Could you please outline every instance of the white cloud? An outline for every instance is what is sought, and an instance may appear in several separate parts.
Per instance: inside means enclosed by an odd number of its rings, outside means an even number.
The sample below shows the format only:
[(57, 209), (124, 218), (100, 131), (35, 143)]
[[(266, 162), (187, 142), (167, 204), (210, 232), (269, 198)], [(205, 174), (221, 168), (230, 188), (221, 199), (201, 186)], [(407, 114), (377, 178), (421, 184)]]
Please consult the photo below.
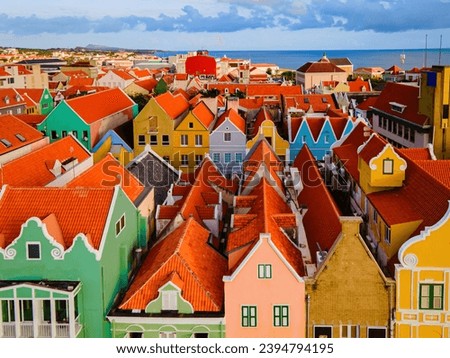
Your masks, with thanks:
[(389, 2), (385, 1), (380, 1), (380, 5), (386, 10), (392, 9), (391, 8), (391, 4)]

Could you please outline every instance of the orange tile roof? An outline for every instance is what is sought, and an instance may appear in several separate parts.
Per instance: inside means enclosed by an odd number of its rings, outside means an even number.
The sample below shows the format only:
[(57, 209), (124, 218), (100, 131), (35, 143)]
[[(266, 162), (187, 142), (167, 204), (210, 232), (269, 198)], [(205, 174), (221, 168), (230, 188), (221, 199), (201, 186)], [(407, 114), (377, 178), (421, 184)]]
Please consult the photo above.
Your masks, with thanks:
[(371, 86), (369, 81), (366, 81), (364, 80), (360, 77), (358, 77), (358, 78), (352, 81), (348, 81), (349, 89), (350, 87), (350, 92), (356, 92), (371, 91)]
[(179, 211), (179, 206), (175, 205), (160, 205), (159, 208), (158, 217), (156, 218), (163, 220), (168, 219), (172, 220), (171, 219), (175, 218)]
[(372, 107), (376, 102), (378, 98), (378, 96), (372, 96), (370, 97), (369, 97), (364, 101), (362, 103), (358, 104), (357, 108), (363, 110), (368, 111), (366, 110), (372, 109), (369, 107)]
[(227, 271), (227, 260), (208, 244), (209, 232), (199, 224), (193, 218), (189, 218), (178, 227), (152, 247), (120, 305), (118, 309), (125, 310), (139, 309), (144, 310), (150, 302), (157, 298), (159, 294), (158, 290), (170, 280), (180, 288), (182, 297), (191, 304), (195, 312), (222, 312), (224, 301), (224, 285), (222, 280)]
[[(259, 233), (270, 233), (272, 241), (283, 256), (297, 273), (302, 276), (304, 273), (303, 262), (301, 253), (295, 245), (282, 231), (283, 226), (279, 225), (286, 223), (291, 227), (292, 223), (292, 217), (287, 221), (280, 218), (284, 216), (286, 218), (292, 214), (291, 208), (264, 176), (260, 181), (258, 185), (251, 190), (250, 195), (257, 197), (247, 214), (248, 215), (257, 215), (252, 219), (248, 216), (247, 224), (231, 231), (228, 236), (226, 251), (230, 252), (238, 248), (242, 248), (248, 245), (253, 245), (259, 238)], [(238, 223), (242, 216), (237, 216)]]
[(0, 155), (2, 155), (15, 150), (22, 147), (30, 144), (43, 138), (44, 137), (42, 133), (13, 115), (0, 115), (0, 140), (6, 140), (10, 146), (5, 145), (3, 142), (0, 142)]
[(299, 95), (283, 96), (284, 106), (286, 109), (291, 108), (295, 108), (306, 112), (311, 110), (316, 113), (327, 113), (328, 109), (336, 110), (337, 106), (332, 95), (330, 94), (307, 94), (303, 95)]
[[(0, 108), (6, 108), (21, 105), (26, 105), (26, 102), (14, 88), (0, 88)], [(9, 98), (9, 103), (7, 103), (6, 98)]]
[(93, 248), (98, 250), (102, 239), (109, 211), (113, 202), (114, 188), (104, 188), (100, 189), (86, 188), (13, 188), (6, 186), (2, 193), (0, 201), (0, 227), (1, 247), (5, 248), (16, 238), (20, 235), (22, 225), (31, 217), (36, 217), (43, 220), (53, 215), (62, 233), (62, 237), (59, 241), (65, 249), (70, 248), (76, 235), (82, 233), (86, 235)]
[(155, 97), (155, 100), (164, 111), (173, 119), (177, 118), (189, 109), (189, 103), (183, 95), (179, 94), (175, 96), (168, 91)]
[(83, 77), (73, 77), (75, 78), (70, 78), (68, 82), (68, 86), (90, 86), (94, 85), (95, 78)]
[(26, 88), (16, 88), (16, 91), (21, 95), (26, 95), (30, 97), (35, 103), (39, 103), (41, 100), (43, 95), (44, 89)]
[[(0, 185), (7, 184), (16, 187), (21, 187), (44, 186), (56, 179), (55, 175), (51, 171), (57, 159), (61, 163), (71, 158), (76, 158), (80, 164), (92, 156), (73, 136), (68, 136), (5, 164), (0, 169)], [(66, 171), (62, 168), (63, 173)]]
[(270, 113), (263, 105), (256, 115), (255, 121), (253, 125), (253, 131), (251, 135), (253, 136), (253, 137), (257, 135), (262, 124), (265, 120), (269, 120), (269, 121), (273, 122), (273, 119)]
[(314, 141), (317, 141), (325, 122), (325, 118), (323, 117), (317, 118), (319, 117), (310, 117), (306, 119), (306, 121), (313, 137)]
[(192, 111), (193, 115), (200, 121), (205, 128), (205, 129), (209, 129), (213, 122), (214, 122), (215, 116), (208, 107), (203, 101), (200, 101), (195, 107)]
[(398, 148), (397, 151), (399, 153), (403, 156), (408, 158), (414, 161), (423, 160), (432, 160), (431, 154), (429, 149), (427, 148)]
[(342, 137), (344, 130), (347, 125), (348, 121), (348, 117), (329, 117), (329, 120), (335, 135), (338, 140)]
[[(373, 110), (379, 110), (387, 114), (421, 126), (429, 125), (429, 118), (425, 115), (419, 113), (419, 100), (420, 88), (416, 86), (392, 82), (387, 82), (386, 85), (381, 93), (377, 98), (377, 100), (373, 106)], [(402, 113), (393, 110), (391, 103), (394, 102), (406, 106)]]
[(242, 133), (246, 133), (246, 126), (245, 119), (244, 119), (233, 109), (229, 109), (223, 113), (219, 118), (216, 123), (214, 127), (214, 129), (216, 129), (228, 118), (230, 122), (234, 124)]
[(135, 80), (135, 77), (130, 74), (124, 70), (114, 69), (109, 70), (118, 76), (125, 80)]
[(67, 187), (93, 187), (91, 188), (113, 187), (120, 184), (124, 192), (133, 203), (137, 200), (139, 196), (144, 190), (144, 186), (136, 177), (123, 167), (120, 163), (112, 154), (108, 153), (104, 158), (67, 184)]
[(294, 161), (293, 166), (299, 169), (301, 177), (303, 188), (297, 199), (299, 206), (306, 206), (307, 210), (303, 218), (303, 222), (310, 251), (313, 262), (317, 262), (315, 252), (320, 249), (328, 251), (336, 240), (341, 231), (341, 224), (339, 218), (341, 213), (338, 207), (324, 183), (316, 163), (315, 157), (306, 145), (304, 145)]
[(45, 120), (46, 116), (47, 115), (28, 114), (16, 114), (15, 116), (25, 123), (29, 124), (30, 125), (35, 128), (37, 128), (37, 125), (41, 123)]
[(359, 153), (359, 155), (368, 165), (372, 159), (382, 152), (382, 151), (388, 143), (385, 139), (380, 136), (374, 133), (364, 145)]
[(151, 78), (150, 79), (140, 80), (133, 82), (137, 85), (149, 91), (150, 92), (155, 88), (158, 82), (155, 79)]
[(138, 68), (135, 68), (128, 72), (137, 79), (152, 76), (151, 72), (147, 69), (146, 68), (142, 69)]
[(342, 69), (332, 63), (328, 62), (308, 62), (296, 70), (299, 72), (304, 73), (329, 73), (344, 72), (346, 71)]
[(260, 97), (256, 98), (249, 98), (239, 99), (239, 106), (248, 110), (253, 109), (257, 109), (261, 108), (264, 104), (264, 98)]
[(111, 89), (71, 99), (66, 101), (67, 105), (73, 109), (86, 123), (91, 124), (111, 115), (132, 107), (136, 104), (119, 88)]
[(415, 163), (420, 167), (443, 185), (449, 189), (450, 189), (450, 160), (415, 160)]

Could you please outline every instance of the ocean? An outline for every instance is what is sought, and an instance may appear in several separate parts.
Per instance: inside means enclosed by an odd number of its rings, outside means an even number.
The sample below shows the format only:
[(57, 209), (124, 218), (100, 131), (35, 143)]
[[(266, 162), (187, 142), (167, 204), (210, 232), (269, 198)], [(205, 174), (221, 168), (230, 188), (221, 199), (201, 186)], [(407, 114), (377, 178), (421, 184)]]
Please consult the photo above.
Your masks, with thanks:
[[(325, 53), (328, 58), (349, 58), (356, 70), (359, 67), (380, 67), (387, 69), (394, 65), (401, 67), (405, 70), (409, 70), (415, 67), (420, 68), (439, 64), (444, 65), (450, 65), (450, 48), (443, 49), (412, 49), (404, 50), (400, 49), (378, 50), (330, 50), (326, 51), (318, 50), (295, 50), (237, 51), (217, 50), (209, 51), (210, 55), (216, 58), (220, 58), (224, 56), (236, 59), (250, 59), (252, 63), (273, 63), (282, 68), (295, 70), (307, 62), (319, 60)], [(187, 53), (179, 50), (178, 52), (157, 52), (156, 55), (164, 57), (178, 53)], [(405, 60), (402, 64), (400, 57), (403, 53), (405, 56)]]

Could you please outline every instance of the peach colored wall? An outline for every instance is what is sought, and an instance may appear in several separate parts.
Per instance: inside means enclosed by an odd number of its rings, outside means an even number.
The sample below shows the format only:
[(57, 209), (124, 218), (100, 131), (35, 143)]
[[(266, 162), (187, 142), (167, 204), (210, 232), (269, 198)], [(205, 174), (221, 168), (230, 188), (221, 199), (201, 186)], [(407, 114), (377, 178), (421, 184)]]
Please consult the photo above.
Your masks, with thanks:
[[(303, 280), (299, 282), (298, 280), (281, 260), (266, 239), (262, 239), (261, 244), (250, 258), (242, 269), (231, 282), (225, 282), (225, 309), (226, 337), (272, 337), (276, 338), (305, 337), (305, 286)], [(289, 305), (289, 327), (273, 327), (273, 305)], [(257, 327), (241, 327), (241, 309), (242, 305), (257, 305)], [(272, 279), (259, 279), (257, 274), (258, 264), (272, 264)]]

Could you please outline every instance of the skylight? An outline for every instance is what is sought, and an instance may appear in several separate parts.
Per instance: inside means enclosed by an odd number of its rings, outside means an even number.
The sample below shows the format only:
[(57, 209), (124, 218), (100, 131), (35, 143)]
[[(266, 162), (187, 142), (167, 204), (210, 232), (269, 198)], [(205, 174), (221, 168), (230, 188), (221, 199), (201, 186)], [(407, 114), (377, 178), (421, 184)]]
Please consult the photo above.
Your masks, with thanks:
[(7, 139), (1, 138), (0, 141), (6, 148), (10, 148), (12, 146), (11, 141), (10, 143)]
[(20, 133), (16, 133), (18, 134), (15, 134), (16, 138), (20, 140), (21, 142), (25, 142), (26, 140), (24, 136), (23, 137)]

